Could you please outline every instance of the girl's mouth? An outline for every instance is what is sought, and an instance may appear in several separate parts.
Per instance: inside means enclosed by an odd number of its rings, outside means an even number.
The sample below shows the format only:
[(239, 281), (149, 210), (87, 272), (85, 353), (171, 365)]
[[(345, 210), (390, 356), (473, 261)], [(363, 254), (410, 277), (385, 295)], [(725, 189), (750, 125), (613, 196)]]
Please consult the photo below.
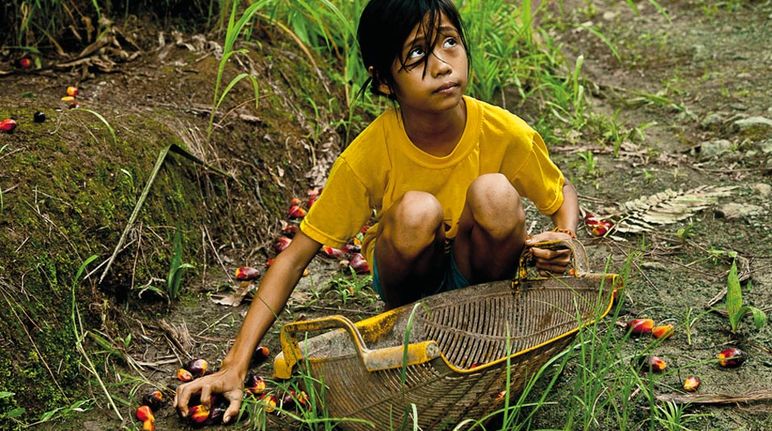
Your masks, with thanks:
[(441, 93), (439, 94), (448, 93), (454, 91), (458, 86), (458, 84), (453, 82), (449, 83), (444, 84), (435, 90), (434, 93)]

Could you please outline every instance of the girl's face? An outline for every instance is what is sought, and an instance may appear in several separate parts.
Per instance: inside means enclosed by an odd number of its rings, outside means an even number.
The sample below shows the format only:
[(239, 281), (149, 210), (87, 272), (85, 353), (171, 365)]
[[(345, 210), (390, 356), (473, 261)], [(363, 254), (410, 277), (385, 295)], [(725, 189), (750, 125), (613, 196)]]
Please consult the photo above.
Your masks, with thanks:
[[(394, 80), (393, 89), (382, 83), (380, 90), (387, 94), (393, 91), (396, 98), (403, 110), (415, 110), (436, 113), (455, 108), (460, 104), (468, 82), (468, 60), (465, 48), (462, 44), (459, 33), (443, 12), (439, 20), (435, 46), (428, 46), (432, 41), (425, 39), (423, 28), (433, 24), (426, 22), (415, 27), (405, 41), (401, 54), (403, 62), (396, 58), (391, 69)], [(427, 54), (430, 58), (425, 62)]]

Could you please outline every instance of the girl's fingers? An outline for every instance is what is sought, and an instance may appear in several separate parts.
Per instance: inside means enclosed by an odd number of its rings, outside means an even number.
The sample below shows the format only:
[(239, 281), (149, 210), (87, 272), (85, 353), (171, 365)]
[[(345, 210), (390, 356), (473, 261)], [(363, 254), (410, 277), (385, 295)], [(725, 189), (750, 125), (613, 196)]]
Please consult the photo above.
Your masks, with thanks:
[(211, 395), (212, 389), (211, 385), (206, 384), (202, 387), (200, 399), (201, 399), (201, 404), (202, 404), (208, 407), (211, 407)]
[(187, 417), (188, 413), (188, 403), (190, 399), (191, 394), (198, 390), (196, 381), (184, 384), (177, 387), (175, 396), (174, 405), (178, 410), (182, 417)]
[(571, 250), (569, 249), (560, 249), (556, 250), (537, 248), (532, 248), (531, 251), (534, 257), (536, 257), (538, 262), (539, 258), (540, 259), (551, 261), (560, 260), (570, 260)]
[(237, 416), (240, 409), (242, 394), (240, 390), (239, 390), (237, 395), (233, 395), (230, 391), (226, 396), (230, 402), (230, 403), (223, 416), (223, 423), (230, 423), (231, 419)]

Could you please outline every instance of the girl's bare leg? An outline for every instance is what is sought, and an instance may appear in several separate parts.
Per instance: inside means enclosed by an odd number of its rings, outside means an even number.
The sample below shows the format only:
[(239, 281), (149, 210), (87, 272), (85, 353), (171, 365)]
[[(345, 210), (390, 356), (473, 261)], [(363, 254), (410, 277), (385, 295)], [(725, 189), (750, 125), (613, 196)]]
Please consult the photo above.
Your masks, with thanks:
[(375, 257), (383, 295), (387, 308), (391, 308), (418, 300), (426, 290), (435, 288), (441, 280), (444, 235), (443, 224), (443, 210), (438, 200), (431, 193), (412, 191), (407, 193), (384, 214), (379, 222), (375, 251)]
[(514, 275), (519, 257), (522, 251), (526, 236), (525, 227), (525, 215), (519, 194), (503, 174), (482, 174), (470, 186), (467, 192), (465, 207), (459, 221), (459, 227), (454, 246), (456, 264), (463, 275), (473, 284), (510, 278)]

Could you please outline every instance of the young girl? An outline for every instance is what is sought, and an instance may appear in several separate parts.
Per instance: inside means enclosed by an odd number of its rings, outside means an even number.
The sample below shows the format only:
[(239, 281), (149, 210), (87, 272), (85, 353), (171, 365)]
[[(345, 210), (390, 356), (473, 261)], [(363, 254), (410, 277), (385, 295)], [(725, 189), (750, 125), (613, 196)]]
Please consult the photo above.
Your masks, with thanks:
[[(226, 422), (237, 414), (241, 401), (243, 383), (253, 351), (284, 306), (301, 275), (322, 244), (342, 247), (375, 212), (377, 221), (366, 233), (362, 249), (373, 270), (373, 286), (390, 309), (435, 293), (514, 276), (522, 249), (542, 240), (573, 238), (579, 213), (576, 192), (551, 161), (542, 138), (521, 119), (504, 110), (464, 95), (468, 81), (470, 59), (459, 15), (451, 0), (371, 0), (360, 17), (358, 36), (364, 64), (370, 75), (371, 90), (396, 102), (395, 108), (382, 114), (365, 129), (338, 158), (330, 172), (324, 191), (305, 217), (293, 242), (266, 272), (237, 337), (218, 372), (178, 387), (175, 405), (185, 417), (188, 412), (187, 403), (193, 393), (201, 392), (201, 403), (208, 404), (213, 393), (221, 393), (231, 402), (223, 418)], [(551, 217), (556, 228), (527, 239), (521, 197), (528, 197), (542, 213)], [(563, 272), (569, 264), (569, 252), (533, 248), (538, 269)]]

